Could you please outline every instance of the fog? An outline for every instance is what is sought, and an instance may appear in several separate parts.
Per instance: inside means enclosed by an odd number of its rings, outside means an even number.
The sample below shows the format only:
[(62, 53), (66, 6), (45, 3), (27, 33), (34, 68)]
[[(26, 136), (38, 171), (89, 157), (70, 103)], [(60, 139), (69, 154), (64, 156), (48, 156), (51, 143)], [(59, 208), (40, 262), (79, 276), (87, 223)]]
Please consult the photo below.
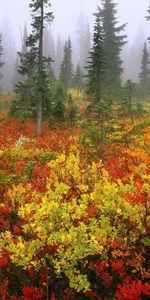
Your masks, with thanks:
[[(93, 23), (93, 12), (95, 12), (97, 5), (102, 3), (101, 1), (95, 0), (78, 0), (74, 1), (66, 0), (51, 0), (52, 10), (54, 13), (55, 18), (52, 26), (53, 26), (56, 34), (60, 33), (65, 36), (74, 32), (76, 27), (78, 16), (82, 13), (88, 17), (90, 22)], [(117, 0), (115, 1), (118, 5), (118, 17), (119, 23), (128, 23), (126, 30), (127, 35), (129, 36), (129, 40), (133, 40), (138, 33), (140, 27), (142, 26), (145, 32), (145, 37), (148, 32), (148, 25), (145, 19), (146, 12), (148, 7), (148, 0)], [(25, 21), (29, 19), (29, 10), (28, 5), (30, 1), (28, 0), (0, 0), (0, 27), (6, 19), (9, 19), (12, 25), (12, 29), (15, 35), (19, 33), (19, 27), (23, 25)]]
[[(116, 0), (118, 15), (117, 13), (119, 24), (128, 23), (124, 32), (127, 36), (128, 42), (123, 50), (122, 55), (124, 62), (124, 72), (123, 76), (124, 80), (129, 78), (136, 81), (138, 80), (138, 73), (140, 69), (140, 63), (144, 42), (150, 34), (150, 23), (145, 20), (149, 3), (149, 0)], [(77, 25), (82, 14), (89, 21), (91, 30), (92, 32), (93, 22), (94, 21), (93, 14), (102, 1), (94, 0), (78, 0), (74, 1), (68, 0), (50, 0), (52, 6), (51, 9), (53, 12), (55, 17), (51, 27), (55, 42), (60, 34), (63, 41), (70, 35), (73, 42), (74, 57), (75, 63), (78, 59), (77, 36)], [(28, 31), (30, 31), (30, 11), (28, 7), (30, 0), (0, 0), (0, 31), (3, 35), (4, 44), (4, 48), (9, 47), (14, 49), (14, 51), (19, 51), (21, 46), (21, 38), (25, 21), (27, 21)], [(9, 35), (11, 45), (6, 45), (5, 40)]]

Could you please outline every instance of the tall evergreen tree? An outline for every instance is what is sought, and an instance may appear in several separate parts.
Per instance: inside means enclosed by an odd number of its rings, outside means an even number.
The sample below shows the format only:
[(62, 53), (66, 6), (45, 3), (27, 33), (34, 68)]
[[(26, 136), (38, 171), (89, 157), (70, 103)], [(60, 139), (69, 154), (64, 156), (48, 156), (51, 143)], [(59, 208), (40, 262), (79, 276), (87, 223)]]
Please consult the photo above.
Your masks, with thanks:
[(94, 102), (97, 103), (101, 103), (102, 89), (103, 78), (104, 74), (105, 66), (104, 60), (105, 60), (104, 56), (103, 43), (104, 38), (103, 35), (103, 31), (101, 18), (100, 11), (100, 7), (98, 7), (98, 11), (94, 14), (95, 16), (94, 32), (92, 50), (91, 48), (90, 55), (88, 65), (87, 67), (88, 71), (88, 94), (94, 98)]
[(149, 62), (150, 64), (149, 59), (149, 54), (147, 50), (147, 48), (146, 41), (144, 45), (142, 60), (141, 63), (141, 71), (139, 75), (140, 81), (141, 86), (145, 89), (146, 92), (148, 88), (150, 83), (150, 77)]
[[(53, 12), (46, 12), (51, 6), (48, 0), (31, 0), (29, 6), (32, 10), (32, 24), (31, 22), (32, 28), (32, 32), (27, 39), (26, 44), (27, 48), (27, 52), (20, 54), (20, 62), (21, 64), (18, 71), (22, 74), (26, 74), (27, 78), (25, 83), (20, 83), (19, 88), (18, 86), (17, 92), (21, 94), (30, 86), (32, 94), (32, 98), (34, 99), (36, 107), (36, 115), (37, 135), (41, 135), (42, 128), (43, 106), (47, 98), (48, 94), (48, 78), (46, 72), (47, 64), (49, 63), (49, 59), (43, 56), (43, 34), (45, 25), (43, 24), (46, 20), (49, 24), (53, 18)], [(24, 94), (23, 97), (24, 99)]]
[(79, 64), (77, 64), (75, 72), (73, 76), (73, 87), (78, 88), (76, 89), (81, 89), (83, 86), (83, 73)]
[[(0, 34), (0, 68), (4, 65), (3, 58), (2, 60), (3, 52), (2, 39), (2, 34)], [(1, 80), (3, 76), (1, 72), (0, 73), (0, 80)]]
[(126, 24), (120, 25), (122, 26), (117, 26), (118, 23), (116, 15), (117, 11), (116, 9), (116, 5), (113, 0), (102, 0), (103, 7), (102, 8), (101, 12), (101, 16), (103, 24), (104, 36), (104, 41), (105, 61), (106, 65), (105, 78), (105, 83), (107, 90), (109, 87), (111, 91), (116, 89), (120, 86), (121, 82), (121, 74), (123, 70), (122, 67), (122, 61), (120, 57), (120, 55), (123, 45), (125, 45), (126, 41), (125, 42), (126, 36), (127, 35), (120, 35), (120, 34), (125, 28)]
[(95, 14), (94, 34), (93, 37), (93, 45), (90, 53), (88, 69), (88, 93), (90, 96), (91, 103), (88, 107), (88, 112), (90, 112), (88, 120), (89, 124), (88, 129), (86, 136), (88, 136), (92, 143), (99, 145), (100, 153), (101, 157), (103, 157), (104, 151), (104, 145), (107, 141), (107, 136), (110, 131), (110, 126), (106, 126), (108, 120), (111, 119), (111, 100), (105, 95), (104, 91), (104, 79), (106, 67), (104, 47), (104, 33), (100, 7), (98, 5), (98, 10)]
[(72, 85), (73, 70), (72, 55), (72, 47), (70, 38), (70, 36), (66, 42), (65, 41), (64, 52), (63, 60), (62, 62), (60, 72), (60, 79), (64, 85), (65, 89), (70, 88)]

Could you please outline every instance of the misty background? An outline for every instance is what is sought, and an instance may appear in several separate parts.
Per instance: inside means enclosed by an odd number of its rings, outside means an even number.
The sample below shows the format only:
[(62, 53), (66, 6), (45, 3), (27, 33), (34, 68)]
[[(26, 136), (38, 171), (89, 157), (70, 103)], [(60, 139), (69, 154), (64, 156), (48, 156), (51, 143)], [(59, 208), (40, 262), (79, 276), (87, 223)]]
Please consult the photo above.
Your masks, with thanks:
[[(101, 5), (101, 0), (78, 0), (74, 1), (66, 0), (51, 0), (51, 10), (54, 14), (54, 20), (49, 28), (45, 32), (45, 41), (48, 34), (49, 38), (49, 45), (45, 42), (45, 54), (49, 46), (51, 58), (54, 59), (53, 67), (57, 76), (63, 53), (64, 41), (70, 36), (72, 44), (73, 56), (73, 60), (74, 66), (81, 62), (81, 57), (82, 53), (81, 44), (81, 32), (82, 30), (86, 31), (87, 37), (92, 43), (92, 35), (94, 18), (93, 14), (97, 9), (97, 5)], [(122, 76), (124, 81), (128, 79), (138, 82), (144, 44), (150, 34), (150, 25), (145, 18), (149, 4), (149, 0), (116, 0), (118, 15), (118, 26), (127, 23), (124, 33), (127, 35), (127, 43), (124, 47), (122, 53), (124, 72)], [(30, 0), (0, 0), (0, 32), (2, 33), (3, 45), (3, 60), (5, 64), (3, 67), (3, 73), (2, 86), (5, 91), (11, 91), (13, 88), (17, 63), (17, 52), (21, 50), (25, 24), (26, 23), (28, 35), (31, 29), (30, 25), (31, 21), (29, 5)], [(148, 52), (149, 50), (149, 45), (147, 41)], [(56, 55), (57, 57), (57, 62), (55, 59)]]

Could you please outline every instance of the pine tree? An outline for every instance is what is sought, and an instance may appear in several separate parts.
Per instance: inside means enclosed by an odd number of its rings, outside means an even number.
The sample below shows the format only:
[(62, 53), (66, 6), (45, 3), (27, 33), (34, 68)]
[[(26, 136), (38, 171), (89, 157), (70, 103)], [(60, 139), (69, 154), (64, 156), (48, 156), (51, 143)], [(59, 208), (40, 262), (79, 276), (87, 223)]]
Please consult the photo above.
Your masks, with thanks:
[(64, 85), (65, 89), (67, 89), (71, 87), (72, 85), (73, 70), (72, 55), (72, 49), (70, 37), (69, 37), (67, 41), (65, 42), (64, 51), (63, 61), (62, 62), (60, 72), (60, 79)]
[(88, 94), (93, 97), (94, 101), (94, 103), (99, 103), (101, 102), (102, 90), (102, 85), (105, 67), (104, 59), (103, 40), (103, 32), (101, 19), (100, 12), (100, 7), (98, 7), (98, 11), (95, 15), (94, 33), (93, 38), (93, 45), (91, 50), (90, 53), (89, 61), (87, 66), (88, 72)]
[(45, 12), (51, 5), (48, 0), (31, 0), (29, 6), (32, 10), (32, 24), (31, 22), (32, 28), (32, 32), (27, 39), (26, 44), (27, 48), (27, 52), (25, 54), (23, 53), (20, 54), (20, 63), (19, 72), (27, 77), (26, 81), (18, 86), (16, 92), (24, 97), (23, 91), (27, 88), (30, 96), (34, 102), (34, 104), (36, 107), (36, 117), (37, 135), (41, 135), (42, 130), (42, 126), (43, 110), (44, 103), (47, 99), (48, 95), (48, 79), (46, 71), (47, 65), (49, 63), (49, 59), (43, 56), (43, 39), (44, 23), (46, 20), (49, 24), (53, 18), (53, 12)]
[(145, 42), (144, 46), (142, 59), (141, 64), (141, 71), (139, 75), (140, 81), (141, 86), (145, 89), (145, 93), (147, 91), (148, 93), (148, 89), (150, 82), (150, 78), (149, 61), (149, 54), (147, 50), (147, 46)]
[(88, 112), (88, 120), (89, 126), (87, 127), (86, 138), (89, 137), (92, 144), (96, 144), (99, 148), (100, 154), (102, 158), (104, 154), (104, 146), (107, 142), (107, 136), (111, 129), (109, 125), (106, 125), (111, 118), (111, 100), (105, 95), (104, 90), (104, 80), (106, 64), (105, 62), (104, 41), (104, 33), (100, 7), (98, 5), (98, 10), (95, 14), (95, 19), (93, 40), (93, 44), (92, 48), (90, 52), (89, 62), (87, 67), (88, 71), (88, 81), (87, 83), (88, 87), (87, 91), (90, 97), (90, 101), (91, 103), (88, 107), (87, 114)]
[[(2, 60), (3, 52), (2, 39), (2, 34), (0, 34), (0, 69), (4, 64), (4, 62)], [(0, 80), (1, 80), (3, 76), (1, 72), (0, 73)]]
[(104, 41), (105, 61), (106, 65), (105, 78), (105, 83), (106, 89), (110, 89), (112, 91), (116, 91), (119, 86), (120, 88), (121, 82), (121, 75), (123, 70), (122, 65), (122, 61), (120, 57), (120, 55), (122, 48), (125, 44), (126, 35), (120, 35), (120, 31), (121, 33), (125, 28), (126, 24), (120, 25), (122, 26), (117, 26), (118, 21), (116, 15), (117, 11), (116, 9), (116, 5), (113, 0), (102, 0), (103, 7), (102, 8), (101, 12), (101, 16), (103, 24), (104, 36)]
[(73, 76), (73, 87), (78, 88), (76, 89), (81, 89), (83, 86), (83, 73), (79, 64), (78, 63), (75, 71), (75, 72)]

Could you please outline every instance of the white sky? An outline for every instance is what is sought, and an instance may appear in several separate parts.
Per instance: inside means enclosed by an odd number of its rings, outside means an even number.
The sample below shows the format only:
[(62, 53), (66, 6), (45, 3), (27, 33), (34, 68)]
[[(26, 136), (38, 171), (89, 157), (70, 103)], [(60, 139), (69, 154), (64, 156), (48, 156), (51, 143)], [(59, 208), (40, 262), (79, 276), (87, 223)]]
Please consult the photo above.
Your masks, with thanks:
[[(51, 0), (52, 8), (55, 18), (52, 25), (53, 31), (56, 35), (59, 33), (64, 36), (74, 33), (75, 35), (79, 15), (82, 13), (86, 16), (88, 16), (90, 22), (94, 21), (93, 20), (93, 14), (96, 10), (97, 4), (101, 4), (101, 0)], [(145, 21), (145, 17), (147, 14), (147, 9), (149, 4), (149, 0), (117, 0), (114, 2), (118, 3), (118, 16), (119, 24), (128, 23), (125, 33), (128, 35), (130, 41), (135, 39), (139, 31), (144, 34), (146, 39), (150, 32), (150, 22)], [(25, 20), (29, 19), (29, 10), (28, 5), (31, 0), (0, 0), (0, 29), (5, 20), (9, 19), (12, 27), (12, 31), (14, 34), (15, 38), (20, 37), (20, 27), (24, 27)]]

